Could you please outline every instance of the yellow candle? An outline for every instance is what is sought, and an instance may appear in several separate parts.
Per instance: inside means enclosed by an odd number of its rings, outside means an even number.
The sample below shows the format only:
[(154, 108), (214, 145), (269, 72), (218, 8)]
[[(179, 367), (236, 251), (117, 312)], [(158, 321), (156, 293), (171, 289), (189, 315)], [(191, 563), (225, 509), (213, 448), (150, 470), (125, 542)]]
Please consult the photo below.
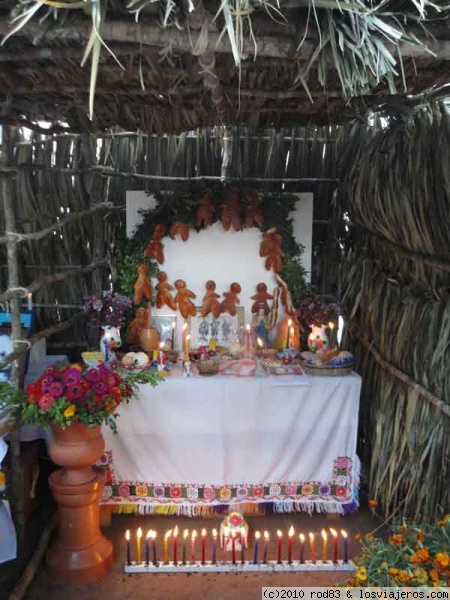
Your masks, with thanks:
[(216, 341), (213, 337), (209, 342), (209, 348), (212, 350), (216, 350)]
[(156, 349), (152, 351), (152, 356), (153, 360), (157, 360), (158, 356), (158, 350)]
[(142, 562), (141, 559), (141, 547), (142, 529), (139, 527), (137, 531), (136, 547), (137, 549), (137, 564), (139, 564)]
[(164, 563), (167, 564), (168, 562), (168, 546), (169, 538), (170, 538), (172, 534), (172, 530), (170, 530), (166, 532), (164, 540)]
[(323, 528), (321, 532), (321, 533), (323, 541), (323, 554), (322, 559), (323, 561), (327, 561), (327, 534), (325, 530)]
[(189, 359), (189, 351), (190, 341), (191, 337), (189, 333), (186, 337), (186, 358)]

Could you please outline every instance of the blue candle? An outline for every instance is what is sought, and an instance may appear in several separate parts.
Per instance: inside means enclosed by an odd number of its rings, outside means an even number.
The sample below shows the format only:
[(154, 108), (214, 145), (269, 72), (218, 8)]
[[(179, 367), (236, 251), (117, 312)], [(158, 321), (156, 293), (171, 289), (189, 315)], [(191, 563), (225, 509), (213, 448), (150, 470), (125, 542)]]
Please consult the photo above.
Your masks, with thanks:
[(157, 566), (156, 544), (156, 531), (152, 530), (151, 533), (152, 544), (153, 556), (153, 565), (156, 566)]
[(260, 532), (256, 530), (255, 535), (254, 551), (253, 560), (253, 564), (258, 564), (258, 550), (259, 546)]

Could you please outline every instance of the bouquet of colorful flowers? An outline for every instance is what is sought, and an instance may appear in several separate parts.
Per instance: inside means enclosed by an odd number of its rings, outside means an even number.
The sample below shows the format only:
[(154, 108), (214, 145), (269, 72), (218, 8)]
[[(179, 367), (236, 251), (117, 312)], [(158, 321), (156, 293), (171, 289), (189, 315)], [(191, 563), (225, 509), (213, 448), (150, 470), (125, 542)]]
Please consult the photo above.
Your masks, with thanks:
[(101, 296), (93, 295), (89, 296), (85, 301), (84, 309), (86, 312), (96, 314), (98, 321), (101, 326), (117, 327), (119, 328), (124, 325), (126, 317), (126, 312), (131, 308), (133, 303), (131, 297), (116, 292), (104, 291)]
[(76, 364), (61, 368), (54, 366), (48, 367), (42, 376), (27, 386), (26, 391), (16, 390), (4, 381), (0, 385), (0, 405), (10, 413), (22, 421), (38, 427), (49, 427), (56, 424), (64, 428), (77, 421), (91, 427), (106, 424), (116, 431), (116, 408), (123, 402), (127, 403), (134, 397), (137, 383), (150, 383), (154, 388), (162, 379), (157, 371), (148, 369), (120, 374), (104, 363), (100, 363), (96, 366), (89, 368)]
[(335, 321), (337, 317), (342, 313), (342, 309), (339, 303), (326, 301), (317, 297), (308, 296), (300, 300), (296, 308), (295, 312), (298, 319), (306, 324), (318, 326), (328, 324), (329, 321)]
[(361, 539), (362, 553), (354, 561), (358, 567), (354, 575), (346, 584), (351, 586), (404, 587), (417, 587), (424, 586), (447, 587), (450, 583), (450, 515), (446, 515), (431, 525), (419, 525), (405, 520), (393, 527), (387, 542), (368, 533)]

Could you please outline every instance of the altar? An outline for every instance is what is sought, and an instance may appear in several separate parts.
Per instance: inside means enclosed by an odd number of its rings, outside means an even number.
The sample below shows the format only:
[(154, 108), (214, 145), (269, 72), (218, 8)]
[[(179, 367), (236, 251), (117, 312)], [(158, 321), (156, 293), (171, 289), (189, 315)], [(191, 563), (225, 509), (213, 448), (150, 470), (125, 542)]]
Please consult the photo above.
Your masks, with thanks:
[(209, 508), (246, 503), (272, 503), (274, 511), (322, 511), (338, 513), (350, 512), (358, 507), (359, 462), (356, 450), (361, 379), (357, 373), (342, 377), (309, 377), (309, 385), (286, 385), (281, 377), (255, 378), (223, 377), (169, 378), (155, 389), (148, 385), (140, 386), (139, 401), (121, 406), (117, 435), (102, 427), (107, 449), (100, 462), (107, 469), (107, 479), (101, 503), (115, 512), (153, 513), (162, 507), (171, 507), (175, 513), (190, 515), (200, 514)]

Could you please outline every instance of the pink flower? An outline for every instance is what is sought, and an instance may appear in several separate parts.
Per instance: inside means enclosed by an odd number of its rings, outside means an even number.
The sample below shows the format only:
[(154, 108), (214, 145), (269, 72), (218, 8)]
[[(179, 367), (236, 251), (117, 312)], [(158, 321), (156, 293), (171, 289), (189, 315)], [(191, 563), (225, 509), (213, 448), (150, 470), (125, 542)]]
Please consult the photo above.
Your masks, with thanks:
[(93, 388), (96, 394), (98, 394), (103, 395), (107, 393), (108, 389), (106, 383), (102, 382), (104, 381), (99, 381), (93, 385)]
[(40, 409), (45, 411), (50, 409), (54, 403), (54, 399), (51, 395), (47, 393), (48, 394), (44, 394), (39, 398), (38, 403), (38, 405)]
[(208, 501), (211, 501), (215, 499), (215, 490), (211, 487), (205, 487), (203, 491), (203, 498)]
[(71, 400), (75, 400), (81, 398), (83, 391), (80, 385), (71, 385), (73, 386), (67, 388), (66, 393), (68, 399)]
[(130, 496), (130, 490), (129, 486), (125, 483), (122, 482), (119, 486), (118, 490), (120, 496), (127, 498)]
[(108, 388), (112, 388), (116, 387), (119, 383), (119, 377), (114, 373), (108, 373), (106, 381)]

